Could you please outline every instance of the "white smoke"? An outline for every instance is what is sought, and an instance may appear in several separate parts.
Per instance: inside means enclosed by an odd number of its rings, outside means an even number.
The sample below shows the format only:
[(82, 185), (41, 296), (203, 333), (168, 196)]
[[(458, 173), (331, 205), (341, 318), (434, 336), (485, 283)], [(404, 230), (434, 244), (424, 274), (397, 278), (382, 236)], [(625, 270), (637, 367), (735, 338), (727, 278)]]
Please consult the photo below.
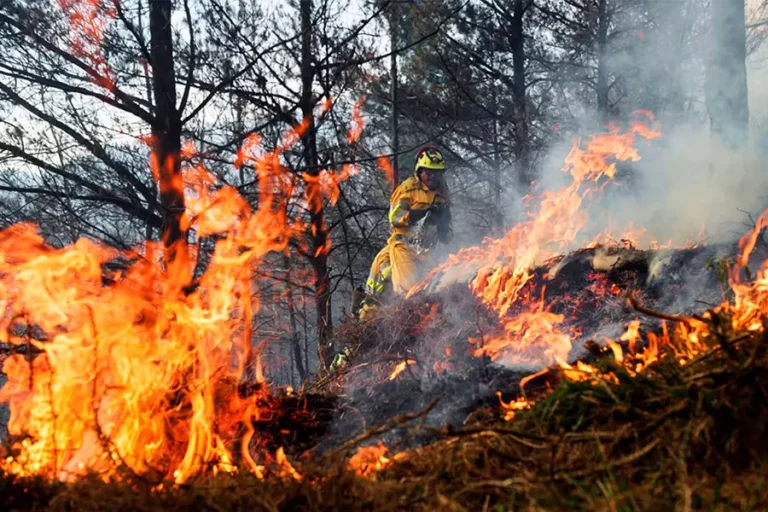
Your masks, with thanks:
[[(722, 243), (738, 237), (748, 228), (750, 215), (755, 215), (768, 205), (768, 176), (758, 155), (749, 148), (742, 152), (729, 149), (717, 143), (708, 132), (708, 127), (679, 126), (666, 131), (662, 125), (662, 140), (638, 143), (642, 160), (630, 166), (619, 190), (609, 190), (590, 207), (590, 235), (611, 228), (621, 231), (630, 228), (647, 230), (639, 241), (647, 243), (655, 239), (660, 245), (672, 240), (674, 245), (681, 245), (688, 241), (705, 241), (709, 243)], [(703, 226), (705, 240), (697, 240)]]

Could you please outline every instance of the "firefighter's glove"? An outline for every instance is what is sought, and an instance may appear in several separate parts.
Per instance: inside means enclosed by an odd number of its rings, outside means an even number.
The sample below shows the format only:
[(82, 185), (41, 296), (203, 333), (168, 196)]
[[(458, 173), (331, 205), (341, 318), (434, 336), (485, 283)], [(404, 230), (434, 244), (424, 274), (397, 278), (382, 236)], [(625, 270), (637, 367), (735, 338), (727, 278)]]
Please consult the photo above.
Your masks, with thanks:
[(344, 365), (347, 361), (351, 352), (350, 347), (344, 347), (340, 352), (336, 354), (331, 364), (331, 369), (335, 369), (339, 368)]
[(412, 209), (409, 216), (410, 224), (413, 225), (417, 223), (423, 219), (427, 215), (428, 209)]
[(425, 223), (436, 225), (440, 224), (444, 216), (444, 208), (442, 204), (436, 204), (430, 206), (426, 211), (426, 218)]

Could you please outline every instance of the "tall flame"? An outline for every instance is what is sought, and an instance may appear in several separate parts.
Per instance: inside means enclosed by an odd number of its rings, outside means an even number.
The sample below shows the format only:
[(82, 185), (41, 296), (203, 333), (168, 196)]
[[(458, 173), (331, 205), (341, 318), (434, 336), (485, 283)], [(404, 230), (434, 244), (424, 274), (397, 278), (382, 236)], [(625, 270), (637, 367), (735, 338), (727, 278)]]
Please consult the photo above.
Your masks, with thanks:
[[(165, 246), (152, 241), (125, 252), (85, 239), (60, 249), (47, 245), (33, 224), (18, 224), (0, 232), (0, 340), (15, 349), (2, 366), (9, 379), (0, 392), (0, 402), (10, 403), (11, 454), (0, 465), (6, 471), (20, 475), (40, 474), (69, 481), (91, 470), (108, 477), (122, 471), (181, 482), (201, 473), (232, 472), (243, 466), (260, 476), (264, 467), (252, 457), (253, 421), (265, 412), (257, 405), (266, 388), (262, 386), (254, 394), (238, 392), (241, 378), (256, 372), (252, 346), (251, 316), (259, 309), (259, 297), (252, 288), (254, 270), (272, 254), (286, 251), (291, 238), (301, 242), (306, 225), (288, 216), (289, 200), (302, 200), (313, 207), (322, 207), (321, 199), (336, 200), (340, 181), (354, 174), (348, 166), (339, 173), (324, 171), (315, 182), (304, 179), (280, 164), (280, 154), (297, 142), (306, 122), (289, 131), (275, 151), (264, 150), (259, 137), (251, 137), (239, 152), (236, 164), (252, 166), (261, 195), (256, 210), (232, 187), (219, 185), (215, 176), (192, 157), (193, 149), (185, 145), (184, 184), (186, 207), (182, 223), (198, 237), (213, 237), (216, 241), (211, 255), (192, 254), (192, 258), (208, 262), (191, 283), (195, 262), (189, 262), (186, 273), (170, 272), (163, 266)], [(287, 473), (299, 478), (280, 450), (276, 462)]]

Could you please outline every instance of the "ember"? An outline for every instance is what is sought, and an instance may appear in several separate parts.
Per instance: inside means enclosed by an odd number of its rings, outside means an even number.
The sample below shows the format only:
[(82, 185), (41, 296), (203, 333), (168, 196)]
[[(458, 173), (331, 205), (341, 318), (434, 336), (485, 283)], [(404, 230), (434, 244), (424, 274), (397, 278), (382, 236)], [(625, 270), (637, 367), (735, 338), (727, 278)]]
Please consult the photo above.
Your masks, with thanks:
[(349, 460), (348, 465), (349, 469), (364, 477), (368, 477), (383, 469), (392, 462), (405, 459), (407, 455), (403, 452), (398, 453), (390, 457), (387, 456), (389, 449), (381, 443), (359, 448)]

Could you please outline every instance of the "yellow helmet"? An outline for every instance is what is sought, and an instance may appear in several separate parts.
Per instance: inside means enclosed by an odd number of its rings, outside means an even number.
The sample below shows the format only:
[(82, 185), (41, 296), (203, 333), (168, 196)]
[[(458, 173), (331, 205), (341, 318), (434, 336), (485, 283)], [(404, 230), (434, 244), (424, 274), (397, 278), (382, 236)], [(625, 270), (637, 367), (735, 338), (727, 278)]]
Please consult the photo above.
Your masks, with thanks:
[(436, 147), (424, 147), (417, 153), (414, 172), (418, 173), (419, 169), (422, 168), (445, 171), (446, 169), (442, 153)]

